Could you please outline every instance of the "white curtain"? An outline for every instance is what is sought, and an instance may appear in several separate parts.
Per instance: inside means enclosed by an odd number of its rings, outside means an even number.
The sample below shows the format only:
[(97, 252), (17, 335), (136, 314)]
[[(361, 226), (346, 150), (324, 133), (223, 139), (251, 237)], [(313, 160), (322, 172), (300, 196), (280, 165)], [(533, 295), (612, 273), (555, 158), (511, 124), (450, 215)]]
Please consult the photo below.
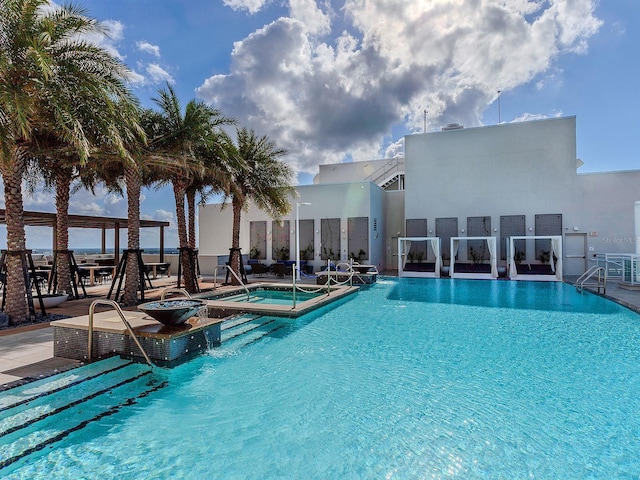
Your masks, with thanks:
[[(552, 237), (551, 242), (551, 248), (552, 252), (550, 260), (552, 270), (556, 272), (556, 277), (558, 280), (562, 280), (562, 237)], [(557, 269), (554, 265), (553, 258), (554, 254), (558, 260), (557, 261)]]
[(494, 279), (498, 277), (497, 267), (496, 248), (496, 241), (495, 237), (490, 237), (492, 238), (487, 238), (487, 243), (490, 255), (491, 274)]
[(508, 254), (509, 262), (509, 278), (517, 278), (517, 269), (515, 261), (515, 257), (514, 240), (509, 236), (509, 250)]
[(450, 263), (450, 277), (451, 275), (452, 277), (455, 272), (454, 266), (455, 264), (455, 257), (457, 256), (459, 244), (459, 240), (454, 240), (452, 237), (451, 242), (451, 249), (450, 256), (451, 254)]
[(398, 253), (402, 255), (402, 270), (404, 270), (408, 259), (408, 255), (410, 251), (411, 245), (411, 241), (409, 240), (402, 240), (402, 248), (400, 252)]
[(435, 256), (435, 277), (439, 279), (441, 270), (442, 260), (440, 250), (440, 237), (431, 238), (430, 243)]

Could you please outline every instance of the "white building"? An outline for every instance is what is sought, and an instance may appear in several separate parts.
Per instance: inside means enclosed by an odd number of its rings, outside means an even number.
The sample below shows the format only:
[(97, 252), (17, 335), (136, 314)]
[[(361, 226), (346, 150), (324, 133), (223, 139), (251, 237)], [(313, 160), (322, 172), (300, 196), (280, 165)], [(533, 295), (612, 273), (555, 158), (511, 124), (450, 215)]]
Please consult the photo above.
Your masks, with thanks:
[[(405, 136), (405, 158), (321, 165), (313, 185), (297, 186), (298, 198), (292, 200), (292, 212), (281, 225), (253, 206), (242, 215), (241, 244), (243, 254), (253, 252), (263, 263), (271, 263), (281, 258), (295, 259), (295, 223), (297, 210), (300, 218), (300, 249), (312, 254), (310, 262), (318, 270), (329, 257), (346, 261), (352, 257), (376, 265), (381, 271), (398, 269), (398, 237), (439, 237), (445, 266), (451, 257), (451, 237), (496, 237), (498, 267), (506, 267), (508, 258), (507, 245), (509, 236), (563, 236), (562, 267), (565, 275), (579, 275), (589, 267), (589, 259), (600, 253), (635, 253), (637, 241), (634, 226), (634, 201), (640, 200), (640, 170), (581, 174), (577, 171), (582, 162), (576, 158), (576, 117), (552, 119), (470, 128), (451, 125), (441, 131)], [(230, 246), (232, 221), (231, 207), (221, 210), (219, 205), (204, 205), (199, 212), (199, 248), (201, 257), (226, 257)], [(489, 256), (482, 241), (468, 241), (457, 250), (456, 263), (487, 261)], [(522, 240), (518, 247), (519, 262), (540, 263), (541, 255), (548, 254), (542, 241)], [(411, 246), (413, 257), (422, 256), (426, 262), (433, 261), (433, 253), (424, 241)]]

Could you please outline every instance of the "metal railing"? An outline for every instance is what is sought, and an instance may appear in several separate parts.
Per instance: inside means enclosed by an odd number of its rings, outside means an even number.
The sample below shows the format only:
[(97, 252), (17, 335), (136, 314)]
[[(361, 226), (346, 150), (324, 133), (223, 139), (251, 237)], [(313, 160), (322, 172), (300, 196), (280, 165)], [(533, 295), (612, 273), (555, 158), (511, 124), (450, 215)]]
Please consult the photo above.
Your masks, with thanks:
[[(598, 293), (606, 294), (606, 285), (607, 279), (606, 272), (605, 268), (597, 265), (594, 265), (577, 279), (576, 284), (576, 291), (582, 292), (585, 286), (595, 286)], [(595, 276), (597, 274), (597, 283), (585, 283), (589, 280)], [(602, 292), (599, 291), (602, 289)]]
[(379, 184), (380, 181), (386, 181), (391, 175), (400, 173), (404, 172), (404, 157), (395, 157), (370, 175), (364, 179), (366, 181), (370, 181)]
[(217, 287), (217, 281), (218, 269), (221, 267), (226, 268), (239, 283), (245, 291), (247, 295), (247, 301), (251, 300), (250, 299), (250, 292), (246, 286), (238, 276), (229, 265), (217, 265), (214, 270), (214, 284), (213, 289), (215, 290)]
[(122, 310), (116, 301), (109, 300), (96, 300), (91, 303), (89, 310), (88, 341), (88, 348), (87, 355), (89, 362), (93, 356), (93, 318), (96, 305), (112, 306), (117, 312), (132, 338), (147, 362), (152, 368), (155, 366), (149, 357), (136, 336), (131, 326), (127, 320)]
[(623, 254), (597, 254), (595, 257), (595, 265), (605, 268), (607, 279), (616, 278), (622, 279), (624, 270), (624, 258), (628, 256)]

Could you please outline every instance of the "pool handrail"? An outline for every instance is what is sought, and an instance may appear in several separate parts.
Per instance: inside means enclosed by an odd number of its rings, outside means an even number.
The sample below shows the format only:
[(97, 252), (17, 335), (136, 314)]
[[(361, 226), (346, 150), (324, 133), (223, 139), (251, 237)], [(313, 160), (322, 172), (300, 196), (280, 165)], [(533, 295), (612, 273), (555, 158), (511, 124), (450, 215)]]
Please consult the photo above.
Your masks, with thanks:
[[(595, 265), (590, 268), (584, 273), (576, 280), (576, 290), (581, 293), (584, 289), (584, 286), (592, 286), (596, 287), (597, 292), (600, 293), (601, 288), (603, 294), (606, 294), (606, 288), (607, 280), (606, 269), (598, 265)], [(597, 283), (586, 283), (590, 278), (597, 276)]]
[(140, 343), (131, 326), (127, 320), (121, 308), (118, 303), (112, 300), (103, 299), (99, 299), (92, 302), (89, 308), (88, 331), (88, 344), (87, 357), (90, 362), (92, 358), (93, 342), (93, 318), (96, 305), (100, 304), (104, 306), (113, 306), (126, 328), (147, 362), (153, 370), (155, 366)]
[(239, 283), (243, 288), (245, 291), (247, 295), (247, 301), (251, 300), (250, 299), (250, 293), (247, 287), (246, 286), (231, 267), (230, 265), (217, 265), (214, 270), (214, 285), (213, 289), (215, 290), (217, 287), (217, 280), (218, 268), (221, 267), (226, 268)]

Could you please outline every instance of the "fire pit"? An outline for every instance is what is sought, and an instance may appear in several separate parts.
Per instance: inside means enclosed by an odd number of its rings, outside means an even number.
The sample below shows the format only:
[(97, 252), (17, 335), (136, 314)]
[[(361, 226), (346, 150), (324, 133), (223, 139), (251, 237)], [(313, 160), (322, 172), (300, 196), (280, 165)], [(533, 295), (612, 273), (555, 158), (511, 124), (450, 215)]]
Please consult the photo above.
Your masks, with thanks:
[(173, 299), (161, 300), (145, 303), (138, 306), (138, 309), (144, 312), (156, 320), (165, 325), (179, 325), (183, 323), (192, 316), (196, 315), (200, 308), (205, 307), (206, 303), (203, 299), (175, 298)]

